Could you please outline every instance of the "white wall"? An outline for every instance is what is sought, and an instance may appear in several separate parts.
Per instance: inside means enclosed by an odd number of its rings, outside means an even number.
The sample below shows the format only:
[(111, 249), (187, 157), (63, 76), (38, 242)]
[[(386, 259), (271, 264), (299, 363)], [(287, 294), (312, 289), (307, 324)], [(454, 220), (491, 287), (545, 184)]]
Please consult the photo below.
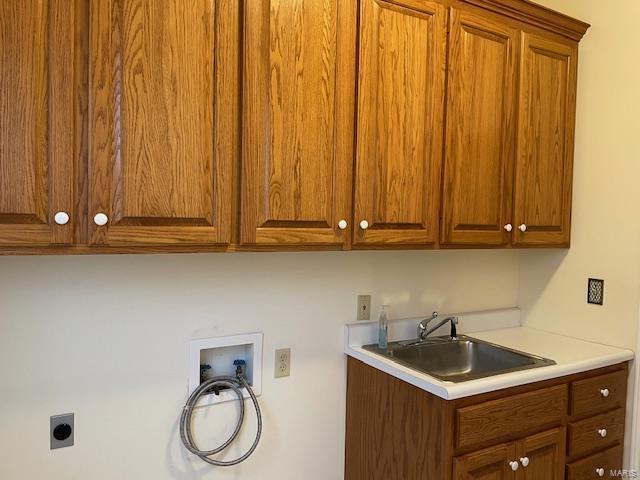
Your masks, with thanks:
[[(640, 16), (640, 2), (636, 0), (618, 0), (611, 2), (596, 0), (536, 0), (547, 6), (593, 24), (580, 44), (572, 230), (572, 245), (570, 250), (553, 252), (527, 251), (521, 253), (519, 303), (523, 310), (523, 322), (528, 325), (584, 339), (636, 350), (640, 285), (640, 191), (638, 184), (640, 178), (640, 68), (638, 48), (637, 20)], [(586, 285), (588, 277), (605, 278), (605, 303), (602, 307), (586, 304)], [(626, 454), (631, 452), (630, 443), (633, 382), (630, 386)]]
[[(514, 251), (417, 251), (409, 252), (380, 252), (74, 257), (0, 257), (0, 479), (94, 480), (143, 479), (341, 480), (343, 471), (345, 375), (341, 326), (354, 318), (357, 293), (372, 293), (375, 313), (382, 301), (393, 303), (392, 316), (428, 313), (437, 308), (443, 312), (514, 306), (517, 298), (518, 253)], [(177, 422), (186, 394), (186, 345), (187, 339), (263, 330), (265, 342), (263, 395), (260, 400), (265, 416), (264, 436), (258, 451), (244, 466), (226, 470), (214, 469), (186, 456), (178, 441)], [(48, 442), (48, 416), (68, 412), (76, 413), (76, 447), (50, 452)], [(289, 378), (273, 380), (274, 348), (292, 347), (292, 374)], [(217, 430), (216, 418), (231, 427), (233, 405), (204, 410), (206, 418), (197, 424)], [(210, 447), (215, 437), (201, 435)], [(252, 432), (247, 430), (243, 440), (248, 443)]]

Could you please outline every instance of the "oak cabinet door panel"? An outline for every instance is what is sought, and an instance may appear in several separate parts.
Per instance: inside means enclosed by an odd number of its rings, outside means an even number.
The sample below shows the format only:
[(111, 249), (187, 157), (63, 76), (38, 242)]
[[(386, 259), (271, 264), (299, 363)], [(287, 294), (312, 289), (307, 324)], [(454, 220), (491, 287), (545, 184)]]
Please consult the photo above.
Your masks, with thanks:
[(443, 219), (441, 242), (445, 244), (476, 244), (503, 245), (509, 243), (512, 206), (513, 169), (515, 146), (515, 126), (517, 77), (518, 31), (484, 16), (452, 9), (449, 47), (448, 98), (442, 209)]
[(514, 219), (515, 227), (514, 243), (518, 245), (568, 245), (570, 239), (572, 178), (575, 118), (577, 56), (577, 42), (563, 43), (524, 32), (522, 39), (518, 139), (516, 167)]
[(339, 0), (247, 0), (244, 4), (244, 57), (242, 211), (241, 241), (245, 244), (320, 245), (342, 245), (346, 243), (350, 226), (343, 230), (338, 227), (340, 220), (349, 220), (351, 190), (355, 79), (355, 48), (356, 2)]
[(519, 476), (519, 480), (563, 480), (565, 467), (565, 427), (563, 427), (527, 437), (518, 443), (518, 458), (520, 462), (521, 471)]
[[(75, 15), (74, 2), (67, 0), (37, 1), (0, 1), (0, 109), (0, 245), (28, 245), (72, 244), (75, 221), (74, 194), (74, 33)], [(59, 212), (67, 215), (67, 221), (54, 222), (54, 216)]]
[(453, 480), (515, 480), (515, 474), (510, 466), (510, 462), (516, 461), (516, 447), (515, 443), (510, 443), (499, 445), (465, 455), (454, 459), (453, 476)]
[[(234, 27), (237, 8), (232, 1), (199, 0), (188, 2), (181, 0), (94, 0), (90, 8), (90, 111), (89, 228), (91, 244), (124, 245), (147, 244), (206, 244), (230, 242), (231, 224), (234, 111), (234, 61)], [(92, 218), (99, 213), (107, 214), (108, 224), (97, 226)]]
[(446, 9), (436, 2), (409, 0), (390, 2), (379, 0), (363, 0), (361, 5), (360, 30), (354, 224), (354, 245), (377, 244), (428, 245), (437, 242), (443, 123), (444, 72), (446, 49)]

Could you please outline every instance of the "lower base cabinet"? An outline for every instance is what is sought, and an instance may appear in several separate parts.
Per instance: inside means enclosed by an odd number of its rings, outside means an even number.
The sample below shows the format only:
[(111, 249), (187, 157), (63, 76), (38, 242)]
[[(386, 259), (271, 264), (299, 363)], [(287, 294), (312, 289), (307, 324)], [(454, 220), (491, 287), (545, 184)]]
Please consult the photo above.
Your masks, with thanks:
[(573, 375), (454, 400), (444, 400), (350, 357), (348, 361), (345, 480), (584, 480), (610, 477), (610, 471), (622, 470), (625, 409), (628, 369), (625, 363)]
[(453, 479), (458, 480), (556, 480), (562, 480), (564, 476), (565, 428), (561, 427), (530, 436), (518, 441), (492, 447), (455, 458)]

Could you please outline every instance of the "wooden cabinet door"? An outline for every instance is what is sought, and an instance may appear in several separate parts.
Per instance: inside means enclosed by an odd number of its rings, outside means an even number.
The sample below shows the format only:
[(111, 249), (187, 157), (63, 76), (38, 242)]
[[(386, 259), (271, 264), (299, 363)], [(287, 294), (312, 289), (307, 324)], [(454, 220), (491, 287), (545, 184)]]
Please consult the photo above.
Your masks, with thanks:
[[(30, 1), (5, 1), (0, 3), (0, 245), (34, 245), (69, 244), (73, 242), (74, 218), (74, 68), (74, 27), (75, 19), (74, 2), (66, 0)], [(59, 211), (68, 214), (68, 222), (55, 223), (54, 217)]]
[(525, 438), (518, 443), (517, 450), (518, 461), (520, 461), (519, 480), (564, 480), (565, 458), (565, 427), (562, 427)]
[(390, 2), (382, 0), (363, 0), (361, 4), (358, 91), (357, 134), (354, 221), (354, 244), (364, 245), (377, 244), (426, 245), (437, 241), (442, 154), (444, 71), (446, 48), (446, 10), (441, 4), (422, 0), (401, 0)]
[(442, 198), (442, 212), (441, 243), (446, 244), (478, 244), (501, 245), (509, 243), (512, 206), (513, 169), (515, 148), (515, 122), (516, 108), (518, 31), (492, 19), (488, 16), (452, 9), (449, 41), (448, 92), (444, 176)]
[(510, 462), (516, 461), (516, 447), (515, 443), (503, 444), (459, 457), (454, 459), (454, 469), (453, 480), (515, 480), (517, 474), (511, 469)]
[(518, 140), (515, 188), (514, 243), (518, 245), (568, 245), (570, 239), (571, 203), (575, 109), (577, 58), (577, 43), (555, 41), (532, 34), (524, 33), (522, 38), (521, 59)]
[[(348, 240), (353, 156), (353, 138), (355, 79), (356, 2), (341, 0), (245, 0), (244, 5), (244, 78), (243, 113), (242, 211), (241, 242), (245, 244), (279, 245), (342, 245)], [(347, 223), (344, 230), (339, 227), (342, 219)]]
[[(91, 244), (124, 245), (149, 244), (206, 244), (230, 242), (233, 181), (233, 164), (236, 147), (237, 117), (237, 62), (238, 4), (231, 0), (93, 0), (90, 6), (90, 110), (89, 231)], [(107, 225), (99, 226), (93, 222), (95, 214), (105, 214), (109, 219)]]

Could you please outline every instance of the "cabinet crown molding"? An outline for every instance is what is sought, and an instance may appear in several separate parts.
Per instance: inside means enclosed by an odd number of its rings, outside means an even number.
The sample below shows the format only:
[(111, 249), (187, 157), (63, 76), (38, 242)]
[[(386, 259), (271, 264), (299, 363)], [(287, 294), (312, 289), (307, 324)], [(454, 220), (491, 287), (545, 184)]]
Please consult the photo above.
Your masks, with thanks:
[(464, 3), (474, 5), (517, 20), (558, 34), (576, 41), (580, 41), (590, 26), (590, 24), (581, 21), (543, 6), (527, 0), (460, 0)]

